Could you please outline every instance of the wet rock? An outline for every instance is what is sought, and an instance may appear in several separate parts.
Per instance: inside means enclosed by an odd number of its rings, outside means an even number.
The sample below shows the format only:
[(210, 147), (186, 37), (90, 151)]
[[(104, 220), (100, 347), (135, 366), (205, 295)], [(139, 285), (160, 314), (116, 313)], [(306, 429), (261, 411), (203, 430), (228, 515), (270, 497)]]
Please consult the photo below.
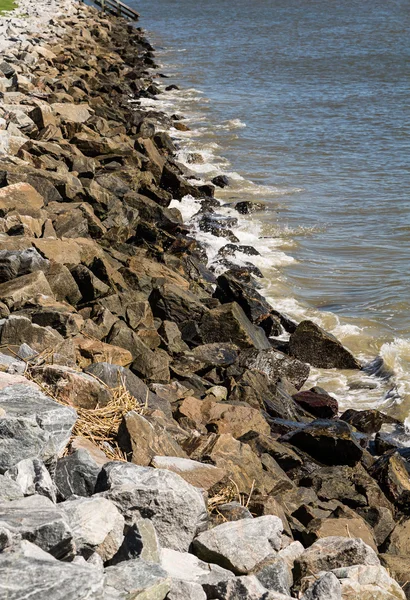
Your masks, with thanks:
[(410, 479), (405, 460), (400, 455), (394, 451), (390, 451), (381, 457), (374, 465), (371, 471), (371, 475), (375, 478), (386, 495), (392, 502), (403, 510), (407, 512), (410, 499)]
[(169, 470), (176, 473), (193, 486), (207, 490), (211, 488), (226, 476), (225, 471), (212, 465), (179, 457), (155, 456), (150, 463), (156, 468)]
[(275, 383), (282, 379), (286, 379), (298, 389), (302, 387), (309, 375), (310, 369), (308, 365), (277, 351), (270, 348), (269, 350), (259, 350), (261, 351), (252, 350), (242, 353), (239, 361), (240, 365), (250, 369), (265, 373), (271, 383)]
[(341, 415), (340, 419), (348, 423), (360, 431), (366, 433), (375, 433), (379, 432), (384, 421), (382, 413), (377, 410), (371, 410), (357, 411), (353, 409), (348, 409)]
[(50, 475), (42, 461), (37, 459), (24, 459), (6, 472), (5, 476), (16, 482), (20, 487), (25, 497), (26, 496), (37, 494), (47, 497), (53, 502), (56, 503), (56, 490)]
[(129, 561), (113, 566), (106, 568), (105, 573), (106, 577), (105, 582), (105, 597), (110, 600), (126, 600), (130, 598), (136, 598), (140, 597), (155, 600), (164, 600), (169, 592), (171, 583), (166, 573), (159, 565), (139, 560), (137, 566), (133, 561)]
[(352, 431), (349, 425), (341, 421), (335, 421), (322, 419), (317, 420), (297, 431), (288, 434), (281, 439), (285, 441), (307, 453), (315, 459), (325, 464), (332, 465), (342, 464), (352, 466), (356, 464), (361, 458), (363, 454), (363, 450), (357, 442), (352, 436)]
[(225, 175), (221, 175), (214, 177), (211, 181), (214, 185), (218, 187), (223, 188), (230, 185), (230, 181), (228, 177)]
[(203, 496), (198, 489), (188, 484), (178, 475), (169, 471), (142, 467), (128, 463), (119, 463), (114, 462), (104, 465), (97, 489), (107, 490), (103, 495), (115, 503), (126, 519), (132, 519), (137, 510), (143, 518), (150, 518), (157, 532), (161, 546), (181, 551), (187, 551), (195, 535), (207, 523), (207, 512)]
[(99, 599), (103, 597), (104, 576), (102, 572), (75, 564), (60, 561), (55, 559), (50, 555), (38, 549), (35, 545), (23, 541), (20, 545), (4, 552), (0, 553), (0, 567), (1, 591), (7, 598), (18, 598), (28, 594), (35, 600), (42, 600), (48, 598), (55, 600), (87, 600), (91, 598)]
[(336, 399), (329, 394), (320, 391), (316, 391), (316, 389), (311, 389), (313, 390), (299, 392), (292, 396), (295, 401), (299, 406), (317, 418), (329, 419), (338, 415), (338, 403)]
[(19, 461), (29, 458), (40, 458), (47, 463), (54, 461), (64, 449), (69, 440), (72, 428), (76, 420), (76, 414), (73, 409), (57, 403), (40, 391), (36, 386), (20, 384), (6, 387), (0, 391), (0, 408), (5, 411), (5, 416), (0, 417), (0, 472), (3, 473), (16, 465)]
[(294, 333), (291, 334), (289, 350), (291, 355), (318, 368), (356, 369), (360, 369), (361, 365), (345, 347), (333, 336), (311, 321), (306, 320), (301, 322), (297, 327)]
[(120, 547), (123, 541), (124, 518), (112, 502), (104, 498), (94, 497), (96, 498), (81, 498), (68, 500), (58, 505), (70, 526), (77, 552), (87, 558), (93, 552), (97, 552), (105, 563), (114, 556)]
[(233, 302), (211, 310), (203, 316), (200, 328), (205, 343), (226, 342), (231, 342), (242, 348), (247, 348), (252, 347), (259, 350), (271, 348), (269, 342), (263, 330), (252, 324), (246, 316), (242, 309), (237, 303)]
[(24, 539), (32, 542), (42, 549), (59, 559), (63, 559), (71, 556), (73, 552), (72, 539), (72, 533), (63, 512), (46, 497), (38, 495), (33, 495), (17, 500), (0, 504), (0, 519), (3, 525), (12, 532), (19, 535)]
[(258, 211), (264, 210), (266, 209), (266, 205), (260, 202), (245, 201), (241, 201), (241, 202), (236, 203), (234, 207), (240, 214), (251, 214)]
[(91, 496), (94, 492), (98, 476), (100, 472), (101, 468), (93, 458), (91, 454), (84, 449), (78, 449), (72, 453), (58, 460), (56, 466), (54, 476), (55, 483), (60, 500), (64, 500), (73, 495), (84, 497)]
[(342, 537), (329, 536), (318, 540), (299, 557), (295, 562), (295, 576), (301, 578), (305, 576), (342, 567), (349, 567), (355, 565), (379, 566), (380, 562), (374, 550), (367, 545), (360, 539), (354, 539)]
[(265, 516), (257, 518), (225, 523), (199, 535), (194, 542), (194, 552), (204, 561), (213, 562), (238, 574), (248, 573), (259, 563), (275, 554), (280, 548), (283, 527), (280, 519), (273, 516)]

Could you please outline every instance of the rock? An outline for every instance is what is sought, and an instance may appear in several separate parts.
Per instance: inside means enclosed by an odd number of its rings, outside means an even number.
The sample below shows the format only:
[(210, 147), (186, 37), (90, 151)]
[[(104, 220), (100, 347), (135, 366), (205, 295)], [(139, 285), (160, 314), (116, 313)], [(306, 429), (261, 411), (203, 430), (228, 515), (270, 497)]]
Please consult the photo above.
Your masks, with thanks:
[(213, 562), (238, 574), (249, 573), (257, 565), (268, 557), (274, 556), (280, 548), (281, 538), (283, 527), (280, 519), (273, 516), (266, 516), (257, 518), (225, 523), (199, 535), (194, 542), (194, 550), (198, 557), (208, 562)]
[(159, 333), (167, 348), (169, 352), (174, 353), (180, 353), (189, 350), (188, 346), (182, 339), (181, 333), (176, 323), (168, 321), (163, 321), (161, 326), (159, 330)]
[(164, 428), (158, 425), (154, 419), (149, 420), (135, 411), (129, 411), (124, 417), (118, 433), (118, 442), (120, 447), (131, 459), (132, 463), (143, 466), (149, 466), (155, 455), (174, 456), (182, 458), (186, 457), (185, 453), (169, 432)]
[(316, 574), (322, 571), (328, 571), (342, 567), (348, 567), (356, 565), (378, 566), (380, 563), (375, 551), (367, 545), (360, 539), (330, 536), (318, 540), (299, 557), (295, 562), (295, 577), (301, 578), (307, 575)]
[(102, 491), (107, 490), (103, 495), (115, 503), (126, 519), (132, 519), (137, 510), (143, 517), (151, 520), (158, 534), (161, 546), (181, 551), (187, 551), (195, 535), (207, 523), (207, 513), (204, 499), (200, 491), (187, 483), (178, 475), (169, 471), (142, 467), (128, 463), (119, 463), (114, 462), (104, 465), (97, 488)]
[(374, 566), (355, 565), (347, 568), (343, 568), (335, 569), (333, 572), (340, 581), (343, 600), (365, 599), (369, 598), (381, 600), (405, 600), (405, 595), (398, 583), (391, 578), (385, 568), (380, 565)]
[(35, 248), (26, 248), (28, 249), (14, 251), (4, 250), (0, 251), (0, 282), (3, 283), (13, 279), (16, 277), (28, 274), (37, 271), (47, 271), (49, 267), (49, 261), (41, 257)]
[(340, 419), (348, 423), (359, 431), (366, 433), (375, 433), (379, 432), (384, 421), (383, 415), (377, 410), (371, 410), (357, 411), (353, 409), (348, 409), (341, 415)]
[(357, 509), (356, 511), (370, 526), (373, 532), (376, 545), (378, 547), (382, 546), (395, 527), (395, 521), (391, 511), (388, 507), (379, 506), (367, 507)]
[(263, 598), (265, 600), (290, 600), (290, 596), (285, 596), (279, 593), (269, 592), (264, 588), (255, 576), (242, 576), (234, 579), (216, 584), (208, 584), (204, 586), (208, 598), (223, 600), (236, 600), (240, 598), (242, 600), (259, 600)]
[(94, 340), (84, 337), (77, 337), (73, 339), (77, 351), (80, 356), (79, 360), (77, 360), (78, 364), (83, 368), (95, 363), (104, 362), (108, 362), (115, 365), (124, 366), (129, 365), (132, 361), (133, 358), (131, 353), (126, 349), (110, 344), (104, 343), (98, 340)]
[[(6, 598), (22, 598), (28, 594), (32, 600), (44, 600), (49, 598), (55, 600), (87, 600), (91, 598), (100, 600), (103, 596), (104, 576), (102, 572), (75, 564), (55, 560), (51, 555), (41, 552), (35, 545), (23, 541), (20, 545), (4, 552), (0, 553), (0, 594)], [(29, 544), (30, 551), (26, 550)]]
[(226, 367), (235, 363), (239, 355), (239, 348), (233, 344), (225, 343), (213, 343), (211, 344), (204, 344), (193, 348), (192, 353), (195, 358), (203, 363), (207, 367)]
[(115, 565), (124, 561), (138, 558), (150, 562), (160, 563), (160, 548), (158, 538), (154, 527), (150, 520), (136, 517), (132, 525), (125, 526), (125, 533), (123, 542), (119, 550), (109, 562), (109, 565)]
[(124, 385), (127, 391), (137, 400), (140, 405), (146, 405), (150, 409), (159, 409), (167, 416), (172, 417), (171, 407), (169, 402), (149, 390), (140, 378), (127, 368), (105, 362), (93, 364), (86, 368), (87, 373), (92, 374), (112, 389), (116, 388), (120, 385)]
[(39, 371), (43, 380), (52, 387), (54, 394), (62, 401), (73, 406), (89, 409), (106, 406), (110, 401), (112, 397), (107, 387), (89, 374), (77, 371), (69, 367), (54, 365), (47, 365)]
[(169, 470), (176, 473), (193, 486), (207, 490), (211, 488), (225, 477), (226, 475), (224, 470), (209, 464), (178, 457), (154, 456), (150, 464), (156, 468)]
[(389, 541), (388, 550), (389, 554), (397, 555), (401, 555), (405, 556), (409, 554), (410, 546), (410, 520), (405, 518), (399, 521), (396, 525), (390, 536)]
[(74, 123), (78, 123), (82, 124), (89, 120), (91, 116), (90, 108), (88, 104), (80, 104), (58, 103), (51, 104), (51, 109), (54, 114), (59, 116), (62, 120)]
[(172, 579), (171, 584), (170, 591), (167, 596), (167, 600), (206, 600), (206, 595), (201, 585), (180, 580), (176, 579)]
[(215, 584), (224, 581), (234, 579), (234, 575), (232, 572), (214, 564), (209, 564), (204, 562), (192, 554), (179, 552), (168, 548), (161, 549), (160, 562), (161, 566), (173, 580), (182, 581), (187, 583), (203, 585), (206, 584)]
[(229, 342), (233, 343), (241, 348), (246, 348), (253, 347), (260, 350), (270, 348), (270, 344), (263, 330), (252, 324), (246, 316), (242, 309), (237, 303), (233, 302), (211, 310), (203, 316), (200, 328), (205, 343), (225, 342)]
[(299, 323), (294, 333), (291, 333), (289, 351), (291, 355), (318, 368), (360, 369), (361, 365), (345, 347), (333, 336), (311, 321), (306, 320)]
[(192, 319), (199, 322), (207, 309), (198, 299), (194, 294), (173, 283), (167, 283), (157, 288), (155, 288), (150, 295), (149, 300), (154, 316), (164, 320), (172, 321), (178, 324), (190, 319)]
[(257, 567), (254, 573), (260, 583), (268, 590), (278, 592), (289, 596), (293, 585), (293, 579), (291, 567), (288, 562), (283, 558), (279, 556), (273, 559), (267, 559), (266, 564), (263, 563)]
[(111, 288), (93, 274), (91, 270), (84, 265), (80, 264), (71, 269), (71, 273), (81, 293), (83, 302), (88, 302), (107, 295)]
[(319, 393), (310, 389), (309, 391), (302, 391), (295, 394), (292, 397), (299, 406), (317, 418), (331, 419), (333, 417), (337, 416), (338, 412), (338, 404), (337, 400), (327, 393)]
[(260, 202), (244, 201), (235, 204), (234, 208), (241, 214), (251, 214), (254, 212), (264, 210), (266, 209), (266, 205)]
[(24, 343), (29, 344), (31, 348), (40, 352), (52, 349), (57, 346), (63, 341), (63, 337), (55, 330), (49, 327), (42, 327), (36, 324), (32, 324), (29, 318), (23, 316), (11, 315), (4, 323), (1, 329), (0, 339), (2, 344), (12, 346), (18, 346)]
[(223, 188), (227, 186), (229, 186), (230, 182), (229, 178), (225, 175), (220, 175), (215, 177), (210, 181), (213, 183), (213, 184), (219, 187)]
[(78, 449), (72, 453), (58, 460), (56, 466), (54, 476), (55, 483), (60, 500), (65, 500), (69, 498), (73, 495), (84, 497), (91, 496), (94, 492), (98, 476), (100, 472), (101, 468), (96, 462), (90, 453), (84, 449)]
[(217, 509), (218, 513), (222, 516), (224, 522), (229, 521), (236, 521), (244, 519), (253, 518), (253, 516), (249, 509), (245, 506), (238, 502), (233, 501), (220, 505), (218, 505)]
[(87, 558), (94, 551), (98, 553), (105, 562), (112, 558), (119, 549), (123, 541), (124, 518), (113, 503), (102, 497), (70, 499), (58, 505), (65, 516), (70, 526), (77, 551)]
[(375, 478), (386, 495), (394, 504), (404, 510), (408, 510), (410, 499), (410, 477), (406, 466), (406, 462), (398, 453), (393, 450), (383, 455), (373, 466), (371, 470), (371, 475)]
[(0, 472), (3, 473), (14, 466), (20, 461), (27, 458), (41, 458), (46, 464), (55, 461), (68, 443), (77, 416), (73, 409), (57, 403), (41, 392), (36, 386), (20, 384), (6, 387), (0, 391), (0, 408), (4, 410), (6, 415), (0, 418)]
[(342, 589), (339, 581), (335, 575), (331, 572), (323, 575), (316, 580), (309, 588), (302, 597), (301, 600), (342, 600)]
[(13, 210), (20, 214), (30, 214), (30, 211), (37, 211), (44, 207), (44, 198), (38, 193), (34, 187), (27, 183), (22, 182), (3, 187), (0, 190), (0, 214), (4, 215)]
[(283, 437), (281, 441), (285, 441), (307, 453), (318, 461), (330, 465), (344, 464), (351, 466), (355, 465), (361, 458), (363, 454), (363, 450), (352, 436), (352, 431), (349, 425), (341, 421), (335, 421), (322, 419), (317, 420), (297, 431), (289, 433)]
[(260, 455), (265, 454), (272, 456), (278, 464), (285, 472), (301, 466), (302, 464), (302, 459), (290, 447), (280, 443), (269, 435), (261, 434), (251, 430), (250, 432), (240, 437), (239, 441), (248, 444), (256, 454)]
[(32, 542), (45, 551), (59, 559), (63, 559), (71, 556), (73, 551), (72, 542), (72, 533), (63, 512), (46, 497), (38, 495), (33, 495), (17, 500), (0, 504), (0, 520), (3, 526), (18, 534), (24, 539)]
[(20, 308), (30, 300), (32, 300), (39, 295), (44, 295), (53, 298), (53, 293), (43, 272), (41, 271), (35, 271), (33, 272), (16, 278), (12, 281), (7, 281), (0, 284), (0, 297), (6, 304), (10, 308), (14, 307), (15, 309)]
[(74, 306), (81, 300), (82, 295), (75, 280), (66, 266), (57, 262), (51, 261), (46, 277), (52, 291), (58, 301), (66, 301)]
[(284, 378), (290, 382), (299, 390), (306, 381), (309, 375), (310, 369), (308, 365), (296, 359), (291, 358), (280, 352), (274, 350), (271, 348), (267, 350), (258, 351), (254, 350), (247, 351), (241, 354), (240, 361), (240, 365), (250, 369), (265, 373), (270, 382), (275, 383)]
[(15, 481), (20, 487), (25, 497), (26, 496), (37, 494), (45, 496), (55, 503), (56, 501), (56, 493), (54, 485), (50, 475), (42, 461), (37, 459), (25, 459), (19, 462), (5, 473), (5, 476)]
[(7, 502), (19, 499), (23, 497), (23, 492), (19, 484), (12, 479), (4, 475), (0, 475), (0, 503)]
[(370, 547), (377, 552), (377, 548), (372, 530), (366, 522), (361, 517), (353, 518), (347, 518), (340, 517), (336, 518), (313, 519), (309, 524), (308, 529), (312, 540), (315, 539), (325, 538), (330, 536), (347, 537), (360, 538)]
[(407, 556), (398, 556), (387, 554), (381, 554), (380, 557), (382, 565), (386, 568), (388, 572), (401, 587), (407, 599), (410, 599), (410, 582), (408, 576), (410, 565), (410, 558)]
[(106, 578), (105, 585), (105, 596), (106, 600), (129, 600), (132, 598), (144, 600), (165, 600), (170, 589), (171, 583), (165, 571), (158, 565), (154, 563), (149, 563), (139, 559), (138, 562), (132, 561), (128, 561), (115, 566), (108, 567), (105, 571)]

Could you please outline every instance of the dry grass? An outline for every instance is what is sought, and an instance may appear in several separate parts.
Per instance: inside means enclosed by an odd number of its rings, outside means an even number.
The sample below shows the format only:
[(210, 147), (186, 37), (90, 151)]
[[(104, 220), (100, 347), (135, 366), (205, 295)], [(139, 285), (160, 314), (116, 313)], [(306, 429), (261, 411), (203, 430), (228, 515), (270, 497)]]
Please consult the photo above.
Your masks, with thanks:
[(254, 490), (255, 481), (253, 481), (249, 494), (245, 493), (241, 493), (237, 484), (233, 479), (229, 479), (229, 484), (220, 489), (212, 496), (208, 500), (208, 509), (211, 514), (217, 514), (224, 520), (226, 520), (224, 516), (219, 512), (218, 507), (229, 502), (236, 501), (242, 506), (246, 508), (248, 507)]
[(140, 404), (136, 398), (129, 393), (125, 386), (124, 382), (120, 381), (118, 386), (110, 391), (114, 397), (106, 406), (98, 408), (92, 409), (77, 408), (78, 419), (73, 429), (73, 436), (80, 436), (89, 440), (102, 450), (110, 460), (128, 460), (125, 454), (119, 447), (117, 441), (118, 430), (123, 418), (128, 412), (133, 411), (143, 414), (147, 407), (148, 393), (146, 400), (145, 405)]

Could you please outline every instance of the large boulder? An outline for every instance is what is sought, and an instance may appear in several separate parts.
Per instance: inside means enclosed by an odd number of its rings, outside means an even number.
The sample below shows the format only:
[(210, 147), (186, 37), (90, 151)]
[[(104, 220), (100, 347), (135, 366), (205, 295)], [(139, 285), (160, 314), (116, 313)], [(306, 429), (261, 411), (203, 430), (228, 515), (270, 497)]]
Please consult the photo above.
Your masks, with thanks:
[(300, 429), (283, 436), (282, 440), (287, 442), (305, 452), (320, 462), (330, 465), (346, 465), (353, 466), (360, 460), (363, 454), (363, 450), (359, 444), (354, 438), (350, 427), (346, 422), (321, 419), (313, 422)]
[(54, 475), (55, 484), (59, 498), (63, 500), (67, 499), (73, 495), (84, 497), (91, 496), (94, 492), (98, 476), (100, 472), (101, 468), (94, 459), (92, 455), (85, 449), (79, 448), (71, 454), (57, 460)]
[(189, 483), (196, 487), (208, 490), (225, 478), (226, 474), (224, 470), (213, 465), (175, 456), (155, 456), (150, 463), (156, 468), (169, 470), (178, 474)]
[(390, 451), (383, 455), (373, 466), (371, 473), (376, 479), (388, 498), (406, 512), (409, 512), (410, 492), (410, 478), (406, 462), (396, 451)]
[(158, 534), (161, 546), (181, 551), (187, 551), (194, 537), (206, 524), (208, 517), (204, 498), (200, 490), (190, 485), (178, 475), (169, 471), (138, 466), (130, 463), (112, 462), (103, 467), (97, 488), (104, 492), (104, 496), (114, 502), (118, 508), (127, 520), (132, 520), (137, 512), (143, 517), (151, 520)]
[(54, 462), (63, 451), (68, 442), (77, 417), (75, 412), (72, 408), (61, 405), (45, 395), (37, 386), (20, 384), (6, 387), (0, 390), (0, 407), (6, 414), (0, 418), (0, 472), (3, 473), (14, 466), (20, 461), (27, 458), (40, 458), (46, 463)]
[(215, 564), (204, 562), (194, 555), (190, 553), (183, 553), (170, 549), (164, 548), (161, 550), (160, 561), (161, 567), (165, 570), (172, 579), (201, 585), (215, 583), (232, 579), (235, 577), (232, 572)]
[(194, 540), (194, 551), (202, 560), (215, 563), (238, 574), (247, 574), (257, 565), (269, 557), (275, 556), (276, 552), (280, 549), (283, 526), (281, 520), (277, 517), (268, 515), (262, 517), (231, 522), (221, 524), (208, 531), (202, 533)]
[(142, 560), (136, 561), (128, 561), (106, 568), (105, 573), (105, 594), (104, 598), (107, 600), (128, 600), (141, 598), (141, 600), (164, 600), (169, 592), (171, 583), (167, 574), (158, 564), (146, 562)]
[(291, 355), (317, 368), (358, 369), (362, 368), (360, 362), (332, 335), (311, 321), (305, 320), (298, 325), (294, 333), (291, 334), (290, 340), (289, 351)]
[(292, 383), (297, 389), (301, 388), (308, 378), (310, 370), (309, 365), (298, 360), (290, 357), (281, 352), (275, 350), (271, 348), (272, 349), (259, 351), (251, 350), (243, 352), (240, 357), (240, 365), (252, 370), (264, 373), (267, 377), (270, 383), (275, 383), (281, 379), (285, 379)]
[(96, 600), (103, 600), (104, 574), (100, 570), (72, 563), (63, 562), (42, 551), (35, 545), (27, 541), (23, 542), (0, 553), (0, 596), (15, 600), (29, 596), (33, 600), (88, 600), (92, 598)]

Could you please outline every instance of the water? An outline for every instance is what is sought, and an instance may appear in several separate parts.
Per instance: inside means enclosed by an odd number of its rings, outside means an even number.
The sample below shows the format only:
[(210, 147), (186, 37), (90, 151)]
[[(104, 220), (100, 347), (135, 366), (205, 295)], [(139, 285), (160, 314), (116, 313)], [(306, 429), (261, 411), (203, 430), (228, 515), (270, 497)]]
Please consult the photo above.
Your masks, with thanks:
[[(410, 50), (409, 46), (410, 10), (406, 0), (346, 0), (339, 2), (289, 0), (253, 1), (210, 0), (199, 5), (187, 0), (139, 0), (134, 5), (142, 14), (141, 25), (145, 27), (158, 51), (157, 56), (170, 78), (162, 82), (179, 84), (182, 91), (166, 93), (157, 105), (187, 115), (191, 131), (186, 133), (175, 132), (182, 142), (181, 159), (186, 159), (188, 151), (201, 151), (205, 164), (191, 165), (205, 180), (222, 171), (234, 176), (232, 187), (217, 194), (226, 201), (253, 197), (266, 202), (269, 208), (241, 225), (241, 242), (255, 244), (263, 254), (254, 261), (263, 269), (266, 292), (276, 307), (299, 319), (308, 316), (335, 333), (356, 354), (366, 360), (380, 353), (397, 376), (387, 385), (349, 373), (322, 372), (329, 390), (336, 392), (346, 405), (380, 406), (406, 418), (410, 412), (410, 247), (409, 158)], [(213, 238), (211, 252), (214, 257), (222, 242)], [(398, 393), (387, 394), (394, 385)]]

